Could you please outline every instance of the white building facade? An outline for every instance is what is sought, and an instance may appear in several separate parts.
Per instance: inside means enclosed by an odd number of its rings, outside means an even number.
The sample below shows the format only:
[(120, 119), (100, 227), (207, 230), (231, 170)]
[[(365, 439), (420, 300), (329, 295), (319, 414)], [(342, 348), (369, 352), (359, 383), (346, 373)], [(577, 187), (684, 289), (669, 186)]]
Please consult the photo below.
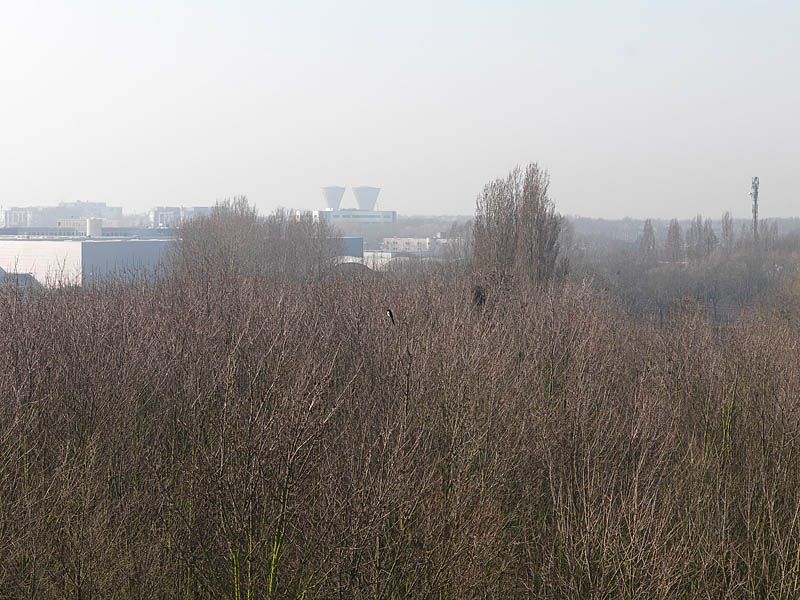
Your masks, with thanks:
[(55, 287), (63, 285), (84, 285), (110, 278), (131, 278), (139, 276), (152, 277), (157, 275), (174, 241), (167, 239), (140, 240), (136, 239), (55, 238), (26, 238), (10, 237), (0, 239), (0, 267), (8, 273), (29, 274), (40, 284), (46, 287)]
[(397, 215), (395, 211), (384, 211), (351, 209), (343, 209), (339, 210), (329, 210), (313, 211), (313, 218), (315, 221), (324, 222), (332, 224), (350, 225), (367, 224), (372, 225), (379, 224), (390, 225), (395, 223), (397, 219)]

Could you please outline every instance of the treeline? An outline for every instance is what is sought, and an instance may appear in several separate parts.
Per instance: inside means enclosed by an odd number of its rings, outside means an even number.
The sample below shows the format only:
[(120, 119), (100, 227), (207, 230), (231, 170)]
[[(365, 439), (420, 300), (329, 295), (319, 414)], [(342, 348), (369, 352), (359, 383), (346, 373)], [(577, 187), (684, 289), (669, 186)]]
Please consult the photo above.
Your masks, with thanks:
[(245, 277), (268, 276), (279, 279), (309, 280), (329, 273), (335, 266), (335, 259), (341, 250), (341, 243), (335, 230), (323, 222), (315, 222), (310, 213), (294, 214), (286, 209), (279, 209), (267, 216), (260, 215), (244, 196), (218, 202), (211, 214), (187, 222), (181, 229), (180, 239), (166, 265), (167, 271), (174, 277), (183, 277), (206, 283)]
[(699, 215), (691, 219), (685, 235), (678, 219), (670, 220), (662, 250), (657, 242), (654, 228), (651, 219), (645, 221), (639, 244), (640, 255), (647, 261), (661, 260), (675, 263), (700, 261), (709, 258), (717, 250), (728, 254), (736, 250), (767, 251), (775, 249), (778, 239), (778, 230), (776, 222), (761, 221), (753, 228), (743, 225), (738, 236), (735, 230), (733, 218), (729, 212), (725, 212), (721, 217), (718, 233), (712, 220)]
[(672, 220), (663, 236), (658, 235), (651, 220), (646, 220), (635, 244), (607, 241), (587, 246), (587, 240), (578, 236), (571, 238), (566, 250), (572, 267), (571, 279), (577, 282), (586, 281), (621, 300), (633, 315), (663, 324), (668, 313), (691, 301), (704, 308), (716, 324), (730, 324), (744, 311), (756, 307), (774, 309), (785, 303), (800, 279), (800, 237), (792, 234), (780, 236), (775, 223), (762, 221), (755, 236), (751, 225), (742, 225), (738, 233), (729, 213), (725, 213), (717, 224), (699, 215), (684, 228), (677, 220)]

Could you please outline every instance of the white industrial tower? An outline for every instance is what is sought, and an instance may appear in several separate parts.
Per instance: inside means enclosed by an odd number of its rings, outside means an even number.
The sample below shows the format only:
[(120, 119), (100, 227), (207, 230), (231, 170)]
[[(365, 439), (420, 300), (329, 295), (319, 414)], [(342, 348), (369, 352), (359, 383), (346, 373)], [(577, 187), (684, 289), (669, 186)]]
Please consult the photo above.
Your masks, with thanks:
[(345, 191), (345, 187), (335, 186), (322, 187), (323, 195), (327, 208), (334, 211), (339, 210), (343, 196)]
[(380, 190), (380, 188), (367, 186), (353, 187), (353, 192), (355, 196), (359, 210), (373, 211), (375, 207)]

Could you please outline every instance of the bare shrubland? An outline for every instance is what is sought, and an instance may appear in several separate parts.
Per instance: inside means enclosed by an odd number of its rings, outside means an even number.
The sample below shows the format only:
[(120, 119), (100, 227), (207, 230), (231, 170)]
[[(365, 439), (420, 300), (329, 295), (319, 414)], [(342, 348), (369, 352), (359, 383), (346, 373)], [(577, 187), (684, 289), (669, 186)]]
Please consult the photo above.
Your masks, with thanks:
[[(7, 598), (306, 597), (792, 597), (798, 594), (800, 570), (799, 492), (800, 426), (797, 322), (785, 314), (751, 313), (721, 333), (698, 308), (688, 304), (660, 328), (627, 316), (607, 294), (573, 284), (523, 287), (475, 307), (470, 283), (423, 275), (412, 277), (339, 277), (302, 281), (240, 276), (205, 286), (189, 278), (168, 279), (156, 285), (73, 288), (26, 294), (8, 287), (0, 298), (0, 393), (0, 594)], [(388, 306), (398, 319), (394, 326), (384, 316)]]
[(549, 276), (477, 280), (463, 265), (392, 273), (338, 272), (331, 266), (327, 232), (281, 213), (263, 220), (239, 200), (191, 226), (162, 280), (37, 290), (6, 285), (0, 296), (0, 598), (242, 598), (795, 597), (800, 593), (800, 380), (797, 284), (792, 279), (768, 307), (747, 310), (721, 328), (706, 304), (687, 297), (672, 305), (659, 322), (637, 318), (615, 292)]

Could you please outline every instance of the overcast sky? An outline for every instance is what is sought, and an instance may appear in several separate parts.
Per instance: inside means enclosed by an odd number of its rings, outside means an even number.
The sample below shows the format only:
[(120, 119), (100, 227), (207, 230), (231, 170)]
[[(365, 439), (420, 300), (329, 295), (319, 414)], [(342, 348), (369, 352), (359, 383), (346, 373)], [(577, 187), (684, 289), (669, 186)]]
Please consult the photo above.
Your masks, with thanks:
[(750, 176), (760, 175), (763, 216), (800, 215), (800, 2), (693, 2), (681, 0), (642, 2), (403, 1), (132, 1), (0, 1), (0, 205), (49, 204), (67, 200), (105, 201), (134, 211), (162, 204), (206, 205), (226, 196), (245, 194), (265, 212), (279, 206), (320, 208), (322, 185), (375, 185), (383, 188), (378, 206), (403, 213), (468, 214), (482, 185), (520, 163), (536, 161), (551, 172), (553, 197), (561, 213), (609, 217), (687, 217), (699, 212), (715, 218), (725, 210), (748, 216)]

